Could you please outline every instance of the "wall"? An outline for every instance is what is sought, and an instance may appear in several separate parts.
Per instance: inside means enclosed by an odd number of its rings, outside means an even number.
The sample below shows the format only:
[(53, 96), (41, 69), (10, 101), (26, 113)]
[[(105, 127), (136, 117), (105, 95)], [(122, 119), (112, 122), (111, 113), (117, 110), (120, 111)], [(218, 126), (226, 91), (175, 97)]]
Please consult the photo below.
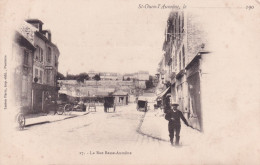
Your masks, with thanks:
[(204, 30), (202, 22), (200, 21), (200, 17), (198, 14), (189, 12), (190, 13), (187, 13), (187, 51), (187, 56), (188, 54), (187, 61), (189, 62), (194, 58), (201, 49), (201, 45), (203, 44), (207, 44), (208, 43), (205, 30)]
[[(195, 128), (202, 129), (202, 114), (200, 88), (201, 83), (200, 80), (200, 76), (197, 72), (195, 76), (191, 77), (187, 77), (187, 72), (186, 74), (185, 68), (198, 53), (202, 49), (202, 45), (206, 45), (207, 43), (206, 34), (203, 28), (203, 24), (200, 20), (200, 16), (194, 13), (186, 12), (176, 12), (171, 14), (168, 20), (168, 25), (174, 24), (174, 26), (167, 26), (173, 29), (168, 29), (168, 33), (172, 33), (176, 32), (173, 44), (175, 48), (172, 52), (171, 57), (173, 58), (172, 63), (172, 71), (175, 71), (178, 76), (172, 79), (172, 86), (171, 91), (172, 97), (172, 101), (177, 101), (179, 104), (179, 108), (184, 114), (186, 118), (190, 120)], [(198, 68), (201, 67), (198, 63), (193, 63), (194, 67), (198, 72)], [(189, 73), (192, 69), (192, 68), (188, 70)], [(191, 119), (190, 115), (194, 115)], [(164, 50), (167, 51), (167, 49)]]
[[(13, 73), (14, 81), (14, 85), (13, 85), (15, 89), (14, 90), (15, 101), (16, 105), (18, 105), (30, 108), (27, 110), (30, 110), (32, 101), (31, 93), (32, 89), (32, 64), (33, 52), (30, 50), (17, 44), (18, 43), (13, 43), (13, 50), (12, 59), (14, 62), (14, 75)], [(24, 50), (28, 51), (29, 52), (28, 59), (28, 65), (24, 66)]]
[(130, 94), (134, 91), (135, 87), (135, 85), (133, 81), (110, 81), (112, 80), (106, 81), (101, 80), (99, 81), (86, 81), (83, 83), (77, 83), (76, 80), (59, 80), (59, 82), (61, 86), (60, 93), (64, 93), (71, 94), (71, 92), (78, 89), (84, 95), (88, 95), (92, 96), (98, 94), (96, 93), (104, 92), (109, 93), (113, 92), (117, 90), (121, 90), (129, 93)]

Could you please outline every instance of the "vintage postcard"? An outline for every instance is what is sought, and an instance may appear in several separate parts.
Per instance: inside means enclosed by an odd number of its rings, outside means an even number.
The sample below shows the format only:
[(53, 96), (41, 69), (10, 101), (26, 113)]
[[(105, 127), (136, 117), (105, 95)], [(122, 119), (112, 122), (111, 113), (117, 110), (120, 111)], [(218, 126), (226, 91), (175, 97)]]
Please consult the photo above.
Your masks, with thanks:
[(187, 0), (183, 1), (165, 0), (101, 0), (97, 1), (91, 0), (26, 0), (22, 1), (0, 0), (0, 61), (1, 65), (0, 94), (0, 165), (72, 165), (95, 164), (260, 164), (260, 145), (257, 141), (260, 137), (260, 41), (260, 0)]

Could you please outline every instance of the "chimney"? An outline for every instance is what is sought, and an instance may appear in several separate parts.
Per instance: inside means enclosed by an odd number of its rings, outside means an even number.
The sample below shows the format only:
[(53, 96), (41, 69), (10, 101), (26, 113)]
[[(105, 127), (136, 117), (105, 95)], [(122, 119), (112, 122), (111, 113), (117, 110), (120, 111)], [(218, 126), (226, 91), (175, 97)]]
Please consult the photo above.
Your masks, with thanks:
[(39, 32), (42, 32), (42, 28), (43, 22), (41, 20), (37, 19), (27, 19), (26, 22), (32, 25), (37, 28)]
[(51, 43), (51, 31), (49, 30), (42, 30), (41, 34), (42, 33)]
[(49, 30), (47, 34), (49, 36), (47, 36), (49, 41), (51, 42), (51, 31)]

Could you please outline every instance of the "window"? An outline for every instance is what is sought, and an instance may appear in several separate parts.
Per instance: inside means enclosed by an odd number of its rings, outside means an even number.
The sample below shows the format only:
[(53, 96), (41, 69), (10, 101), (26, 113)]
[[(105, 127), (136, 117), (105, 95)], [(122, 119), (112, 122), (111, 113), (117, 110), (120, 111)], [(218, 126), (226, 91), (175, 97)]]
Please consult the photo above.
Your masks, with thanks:
[(122, 103), (124, 99), (124, 97), (119, 97), (119, 103)]
[(25, 50), (24, 51), (24, 65), (28, 65), (29, 63), (29, 52)]
[(174, 62), (174, 68), (177, 68), (177, 52), (174, 56), (175, 61)]
[(47, 60), (47, 62), (51, 63), (51, 49), (52, 48), (48, 47)]
[(179, 57), (179, 70), (181, 70), (181, 52), (180, 50)]
[(38, 46), (36, 46), (35, 60), (41, 62), (43, 62), (43, 49)]
[(35, 76), (33, 76), (38, 78), (38, 69), (35, 69)]
[(39, 83), (42, 83), (43, 72), (41, 70), (40, 72), (39, 79)]
[[(39, 73), (37, 68), (34, 69), (33, 78), (33, 82), (37, 83), (39, 82), (39, 75), (38, 77)], [(35, 80), (37, 77), (38, 81), (36, 82), (35, 81), (37, 80)]]
[(43, 50), (44, 49), (40, 48), (40, 62), (43, 62)]
[(184, 31), (184, 13), (182, 13), (182, 34)]
[(40, 49), (39, 46), (36, 46), (36, 50), (34, 58), (36, 61), (39, 61), (39, 56), (40, 52), (39, 54)]
[(174, 25), (175, 24), (174, 32), (177, 33), (177, 20), (178, 19), (174, 18), (174, 23), (175, 21)]
[(179, 32), (179, 37), (180, 39), (181, 27), (181, 20), (179, 15), (179, 22), (178, 20), (179, 25), (178, 28), (179, 26), (178, 30), (179, 28), (178, 34)]
[(182, 48), (183, 61), (183, 69), (185, 66), (185, 51), (184, 44)]
[(56, 68), (58, 65), (57, 59), (56, 55), (54, 55), (55, 65)]
[(47, 76), (47, 83), (49, 84), (51, 81), (51, 70), (47, 70), (46, 72), (47, 74), (46, 78)]
[(34, 73), (34, 78), (38, 78), (38, 79), (37, 83), (41, 83), (44, 81), (42, 79), (43, 75), (43, 71), (37, 68), (35, 68)]

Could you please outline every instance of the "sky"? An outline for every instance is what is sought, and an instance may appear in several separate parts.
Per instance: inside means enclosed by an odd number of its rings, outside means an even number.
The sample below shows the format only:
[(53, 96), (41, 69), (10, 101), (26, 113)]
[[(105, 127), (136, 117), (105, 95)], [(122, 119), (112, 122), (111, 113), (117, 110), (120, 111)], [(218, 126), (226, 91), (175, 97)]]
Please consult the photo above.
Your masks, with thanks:
[[(58, 46), (60, 52), (59, 63), (59, 72), (64, 74), (68, 73), (75, 74), (86, 72), (91, 70), (103, 72), (131, 73), (139, 71), (149, 71), (150, 74), (156, 74), (158, 64), (164, 53), (162, 47), (164, 40), (164, 36), (167, 20), (171, 9), (139, 9), (139, 5), (155, 5), (159, 4), (174, 5), (178, 5), (182, 6), (185, 2), (177, 3), (168, 0), (162, 1), (148, 0), (123, 0), (76, 0), (72, 1), (68, 0), (47, 0), (43, 1), (39, 0), (25, 0), (20, 2), (9, 0), (5, 0), (9, 4), (4, 8), (3, 13), (6, 14), (5, 18), (12, 18), (11, 21), (16, 22), (30, 18), (35, 18), (40, 19), (43, 23), (43, 29), (49, 29), (52, 33), (52, 42)], [(223, 6), (222, 0), (209, 1), (199, 4), (199, 6)], [(187, 7), (194, 6), (198, 6), (198, 4), (189, 2)], [(206, 14), (206, 19), (210, 18)], [(237, 3), (230, 4), (233, 5)]]
[(89, 70), (102, 71), (125, 73), (131, 73), (142, 70), (150, 73), (155, 74), (160, 60), (163, 54), (162, 48), (166, 23), (170, 10), (156, 10), (150, 9), (148, 10), (138, 9), (139, 1), (121, 1), (117, 0), (107, 1), (96, 1), (92, 0), (84, 1), (47, 1), (30, 1), (30, 7), (21, 3), (21, 18), (36, 18), (41, 20), (44, 24), (42, 29), (50, 29), (52, 33), (52, 42), (56, 44), (60, 50), (59, 67), (59, 71), (64, 74), (67, 72), (75, 74), (83, 72), (88, 72)]

